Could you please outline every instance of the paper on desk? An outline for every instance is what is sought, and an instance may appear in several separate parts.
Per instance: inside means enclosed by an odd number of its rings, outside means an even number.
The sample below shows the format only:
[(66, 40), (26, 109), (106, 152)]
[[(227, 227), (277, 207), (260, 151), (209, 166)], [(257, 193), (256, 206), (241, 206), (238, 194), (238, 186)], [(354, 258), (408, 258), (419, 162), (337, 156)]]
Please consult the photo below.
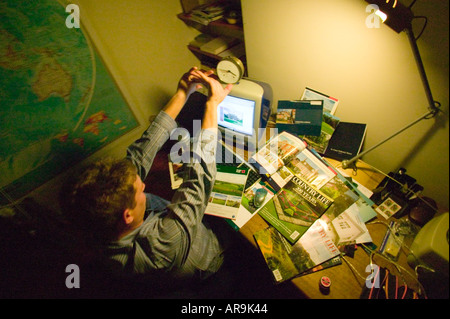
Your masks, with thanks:
[[(352, 183), (353, 183), (357, 184), (357, 188), (360, 192), (362, 194), (368, 198), (369, 198), (372, 196), (373, 192), (371, 191), (363, 185), (354, 179), (352, 177)], [(343, 169), (338, 169), (340, 174), (347, 178), (351, 178), (351, 176), (347, 174), (348, 173), (342, 170)]]
[(365, 224), (361, 219), (359, 213), (358, 205), (354, 203), (347, 209), (334, 219), (331, 223), (334, 229), (336, 236), (336, 244), (339, 245), (351, 243), (357, 243), (355, 244), (370, 242), (372, 241), (371, 237)]
[[(371, 207), (374, 206), (374, 202), (369, 198), (372, 196), (373, 192), (368, 189), (363, 185), (352, 178), (352, 183), (358, 185), (354, 189), (361, 198), (356, 202), (358, 206), (359, 210), (359, 214), (363, 222), (366, 223), (370, 220), (376, 217), (377, 215), (376, 211)], [(341, 170), (338, 170), (339, 174), (340, 174), (348, 179), (349, 175)]]

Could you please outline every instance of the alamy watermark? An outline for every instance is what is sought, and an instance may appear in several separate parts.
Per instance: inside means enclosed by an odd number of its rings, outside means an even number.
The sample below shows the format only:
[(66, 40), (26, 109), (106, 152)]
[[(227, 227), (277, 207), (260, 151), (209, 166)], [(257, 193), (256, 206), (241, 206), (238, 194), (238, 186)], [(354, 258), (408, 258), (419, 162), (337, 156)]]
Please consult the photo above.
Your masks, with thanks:
[(78, 265), (74, 264), (70, 264), (66, 266), (65, 272), (70, 274), (66, 277), (65, 284), (68, 289), (76, 288), (80, 288), (80, 269)]
[[(67, 17), (65, 23), (66, 27), (70, 29), (75, 28), (80, 28), (80, 10), (78, 5), (74, 4), (68, 4), (66, 7), (66, 13), (70, 13)], [(370, 14), (366, 18), (365, 23), (368, 28), (380, 28), (383, 21), (381, 17), (378, 15), (379, 9), (378, 5), (374, 4), (370, 4), (366, 6), (366, 12)]]
[(70, 13), (66, 19), (65, 23), (66, 27), (70, 29), (75, 28), (80, 28), (80, 10), (78, 5), (74, 4), (70, 4), (66, 6), (66, 13)]
[[(189, 131), (184, 128), (177, 128), (172, 131), (170, 135), (170, 139), (178, 142), (173, 145), (170, 151), (171, 161), (176, 164), (192, 163), (198, 163), (200, 159), (199, 155), (207, 153), (213, 150), (216, 145), (217, 141), (224, 140), (226, 145), (234, 149), (233, 152), (238, 156), (235, 156), (249, 163), (255, 163), (254, 157), (249, 157), (257, 152), (260, 146), (266, 149), (267, 153), (278, 154), (278, 142), (270, 143), (266, 143), (266, 139), (260, 137), (266, 137), (268, 132), (270, 140), (278, 134), (278, 128), (273, 128), (259, 129), (248, 136), (244, 136), (236, 133), (230, 130), (226, 130), (224, 137), (219, 129), (217, 132), (217, 138), (206, 130), (201, 130), (201, 120), (193, 120), (193, 136), (191, 136)], [(235, 163), (236, 158), (231, 155), (231, 152), (227, 152), (223, 157), (221, 146), (216, 148), (216, 156), (208, 156), (202, 157), (202, 160), (208, 163), (214, 160), (218, 163)]]
[(381, 287), (380, 286), (380, 278), (379, 273), (380, 269), (378, 265), (374, 264), (370, 264), (366, 266), (365, 272), (370, 274), (366, 277), (365, 284), (368, 289), (377, 288)]
[(369, 4), (366, 8), (366, 13), (370, 13), (366, 18), (365, 23), (368, 29), (369, 28), (380, 28), (381, 25), (383, 21), (381, 17), (377, 14), (379, 12), (379, 8), (378, 5), (374, 4)]

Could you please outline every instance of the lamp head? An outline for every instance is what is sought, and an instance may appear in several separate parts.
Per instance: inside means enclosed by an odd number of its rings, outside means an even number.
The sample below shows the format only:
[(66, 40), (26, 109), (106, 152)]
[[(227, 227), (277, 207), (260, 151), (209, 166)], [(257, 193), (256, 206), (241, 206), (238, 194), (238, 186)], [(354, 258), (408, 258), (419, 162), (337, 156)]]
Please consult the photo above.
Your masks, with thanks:
[(410, 8), (405, 6), (397, 0), (364, 0), (369, 3), (377, 5), (380, 11), (386, 15), (385, 19), (383, 22), (391, 28), (398, 33), (411, 28), (411, 22), (414, 16)]

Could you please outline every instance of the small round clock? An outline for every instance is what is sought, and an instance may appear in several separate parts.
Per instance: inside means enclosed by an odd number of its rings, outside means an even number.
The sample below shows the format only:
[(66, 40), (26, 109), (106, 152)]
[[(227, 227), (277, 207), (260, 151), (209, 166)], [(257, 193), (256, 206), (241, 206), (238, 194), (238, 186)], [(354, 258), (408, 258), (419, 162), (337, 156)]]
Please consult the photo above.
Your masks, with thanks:
[(226, 57), (220, 61), (217, 65), (216, 71), (219, 78), (223, 83), (231, 84), (235, 84), (239, 82), (239, 80), (243, 77), (244, 73), (244, 66), (241, 60), (235, 57)]

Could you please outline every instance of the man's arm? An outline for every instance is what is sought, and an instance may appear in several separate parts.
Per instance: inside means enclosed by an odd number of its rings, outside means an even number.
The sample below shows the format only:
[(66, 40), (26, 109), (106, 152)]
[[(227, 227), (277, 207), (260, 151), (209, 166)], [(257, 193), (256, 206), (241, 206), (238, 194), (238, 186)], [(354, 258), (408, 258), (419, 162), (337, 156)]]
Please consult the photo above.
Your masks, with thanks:
[(207, 235), (203, 233), (198, 233), (213, 185), (216, 173), (215, 150), (217, 143), (217, 107), (220, 103), (231, 90), (231, 84), (223, 88), (218, 81), (199, 71), (199, 74), (195, 74), (200, 80), (202, 84), (208, 86), (209, 94), (205, 107), (205, 113), (202, 123), (202, 130), (197, 142), (197, 146), (193, 151), (200, 160), (188, 163), (184, 182), (176, 192), (168, 209), (168, 213), (161, 216), (157, 219), (144, 223), (140, 236), (146, 236), (151, 245), (155, 263), (161, 263), (167, 268), (182, 267), (186, 261), (190, 251), (192, 242), (198, 235), (205, 241), (201, 243), (205, 249), (204, 256), (198, 256), (199, 260), (203, 258), (204, 263), (208, 263), (211, 257), (205, 253), (212, 243)]
[(194, 158), (200, 158), (199, 162), (194, 161), (191, 163), (187, 164), (187, 175), (184, 182), (175, 194), (172, 203), (169, 207), (183, 222), (191, 237), (195, 236), (195, 230), (197, 225), (201, 222), (213, 185), (216, 173), (216, 168), (215, 155), (217, 143), (217, 107), (229, 93), (232, 88), (231, 83), (224, 88), (221, 83), (207, 73), (206, 74), (200, 71), (194, 70), (193, 75), (200, 80), (202, 84), (207, 86), (209, 94), (205, 106), (205, 110), (201, 126), (202, 128), (200, 136), (194, 138), (197, 140), (193, 143)]
[[(191, 94), (198, 88), (199, 83), (202, 79), (199, 76), (200, 72), (203, 76), (203, 72), (199, 71), (196, 67), (192, 67), (188, 72), (183, 75), (178, 84), (176, 92), (142, 136), (127, 148), (127, 158), (131, 160), (138, 170), (138, 175), (144, 180), (149, 172), (156, 154), (170, 137), (170, 132), (177, 127), (175, 120)], [(207, 72), (205, 76), (211, 75), (211, 72)]]

